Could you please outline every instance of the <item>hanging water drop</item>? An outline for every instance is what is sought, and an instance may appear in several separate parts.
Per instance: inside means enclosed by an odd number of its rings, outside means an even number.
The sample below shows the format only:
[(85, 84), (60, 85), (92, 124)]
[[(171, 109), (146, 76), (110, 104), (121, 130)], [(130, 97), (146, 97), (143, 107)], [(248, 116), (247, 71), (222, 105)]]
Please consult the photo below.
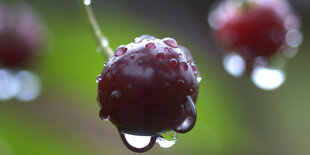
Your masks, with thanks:
[(245, 71), (246, 67), (246, 64), (244, 60), (240, 55), (236, 54), (232, 53), (234, 54), (227, 54), (223, 59), (223, 65), (225, 69), (229, 74), (233, 76), (238, 77), (242, 76)]
[(8, 70), (1, 69), (0, 72), (0, 101), (5, 101), (10, 99), (16, 96), (18, 93), (20, 89), (19, 82), (13, 73)]
[(106, 110), (104, 109), (106, 108), (101, 108), (99, 114), (100, 119), (105, 121), (109, 121), (110, 117)]
[(272, 69), (260, 66), (254, 69), (251, 76), (253, 83), (258, 87), (265, 90), (273, 90), (279, 87), (284, 83), (285, 79), (285, 74), (282, 70)]
[(157, 137), (155, 136), (145, 136), (133, 135), (125, 133), (122, 133), (120, 130), (120, 135), (122, 140), (126, 147), (132, 151), (137, 152), (145, 152), (151, 149), (154, 145), (156, 141)]
[(29, 101), (33, 100), (38, 97), (41, 91), (41, 84), (40, 80), (34, 73), (27, 71), (21, 71), (16, 75), (17, 81), (18, 79), (20, 89), (16, 97), (18, 99), (22, 101)]
[[(177, 134), (175, 132), (171, 131), (169, 132), (164, 133), (156, 139), (156, 141), (159, 145), (160, 147), (165, 148), (169, 148), (171, 147), (176, 143), (177, 139)], [(173, 132), (172, 133), (172, 134), (169, 133)]]
[(181, 116), (179, 116), (179, 119), (182, 120), (177, 122), (181, 124), (176, 124), (178, 125), (172, 128), (174, 128), (173, 130), (179, 133), (185, 133), (191, 130), (194, 126), (196, 122), (197, 117), (196, 108), (194, 103), (191, 97), (189, 96), (187, 96), (187, 100), (186, 103), (181, 106), (182, 109)]

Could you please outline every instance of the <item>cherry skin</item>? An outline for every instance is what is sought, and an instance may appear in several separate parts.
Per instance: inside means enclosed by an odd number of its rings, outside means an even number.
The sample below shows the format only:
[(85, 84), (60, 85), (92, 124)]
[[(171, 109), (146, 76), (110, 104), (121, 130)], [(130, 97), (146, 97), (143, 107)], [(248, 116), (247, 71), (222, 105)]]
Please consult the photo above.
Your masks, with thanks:
[[(192, 127), (182, 130), (178, 129), (188, 115), (192, 115), (188, 110), (188, 98), (194, 102), (197, 100), (198, 90), (197, 72), (198, 68), (186, 55), (178, 46), (177, 42), (173, 38), (158, 39), (146, 35), (136, 38), (134, 42), (127, 45), (123, 45), (117, 48), (114, 56), (112, 56), (97, 79), (98, 85), (98, 98), (100, 106), (100, 117), (103, 119), (109, 119), (121, 132), (136, 135), (141, 135), (156, 136), (169, 130), (173, 130), (181, 132), (188, 132)], [(197, 113), (194, 109), (194, 115)], [(195, 115), (194, 120), (197, 120)]]
[(42, 27), (41, 29), (42, 24), (39, 19), (39, 18), (32, 9), (26, 4), (19, 3), (11, 6), (6, 6), (4, 5), (0, 6), (0, 14), (2, 18), (0, 18), (1, 27), (0, 32), (0, 66), (11, 68), (16, 68), (21, 67), (28, 64), (33, 60), (34, 56), (37, 52), (38, 49), (41, 44), (42, 34)]

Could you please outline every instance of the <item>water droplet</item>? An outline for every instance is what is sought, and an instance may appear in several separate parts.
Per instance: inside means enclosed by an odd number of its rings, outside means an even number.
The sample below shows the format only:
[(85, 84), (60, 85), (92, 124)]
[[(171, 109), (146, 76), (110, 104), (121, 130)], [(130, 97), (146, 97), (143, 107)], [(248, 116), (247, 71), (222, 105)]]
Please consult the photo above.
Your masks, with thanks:
[(178, 79), (177, 82), (178, 85), (183, 85), (185, 83), (183, 79)]
[(107, 38), (102, 38), (101, 40), (101, 44), (105, 47), (109, 46), (109, 42)]
[(197, 81), (199, 84), (202, 80), (202, 77), (198, 76), (197, 77)]
[(178, 45), (176, 41), (177, 40), (175, 40), (172, 38), (167, 38), (163, 39), (163, 42), (167, 45), (171, 47), (176, 48), (178, 47)]
[(229, 74), (233, 76), (238, 77), (242, 76), (245, 71), (246, 67), (245, 61), (244, 60), (240, 55), (236, 54), (227, 54), (223, 59), (223, 65), (225, 69)]
[(138, 65), (142, 65), (143, 64), (143, 60), (138, 60)]
[(176, 68), (178, 64), (177, 60), (175, 58), (171, 58), (173, 59), (170, 59), (170, 66), (174, 68)]
[(191, 97), (189, 96), (187, 96), (187, 100), (185, 104), (181, 105), (181, 112), (179, 118), (178, 118), (176, 126), (173, 127), (173, 130), (179, 133), (185, 133), (191, 130), (194, 126), (195, 125), (197, 116), (196, 109), (195, 105)]
[(282, 70), (272, 69), (264, 67), (259, 66), (254, 69), (251, 76), (252, 80), (256, 86), (262, 89), (267, 90), (273, 90), (279, 87), (284, 83), (285, 79), (285, 74)]
[(159, 53), (156, 55), (158, 60), (164, 60), (165, 58), (165, 57), (164, 53)]
[(106, 108), (101, 108), (99, 114), (100, 119), (105, 121), (109, 121), (110, 117), (106, 110), (104, 109)]
[(21, 101), (29, 101), (33, 100), (38, 97), (41, 91), (41, 84), (40, 80), (34, 73), (27, 71), (20, 71), (16, 76), (17, 80), (18, 78), (20, 90), (16, 96), (17, 99)]
[(186, 71), (188, 70), (188, 66), (186, 62), (181, 62), (180, 65), (181, 68)]
[(142, 136), (134, 135), (123, 133), (120, 131), (119, 130), (121, 138), (126, 147), (132, 151), (137, 152), (141, 152), (139, 153), (145, 152), (149, 150), (153, 147), (156, 142), (157, 137), (155, 136)]
[(83, 1), (85, 6), (86, 4), (87, 6), (91, 5), (91, 0), (85, 0)]
[(295, 48), (299, 47), (301, 44), (303, 40), (303, 38), (302, 34), (299, 30), (293, 29), (288, 32), (287, 33), (285, 37), (286, 42), (288, 46)]
[(96, 79), (96, 83), (100, 83), (98, 82), (102, 80), (101, 75), (102, 74), (98, 75)]
[(135, 55), (134, 54), (130, 54), (130, 59), (134, 59), (135, 57)]
[(122, 93), (120, 91), (116, 90), (114, 90), (113, 92), (112, 90), (111, 97), (112, 98), (121, 98), (122, 97)]
[(127, 48), (123, 46), (121, 46), (117, 48), (115, 52), (115, 56), (117, 57), (123, 55), (127, 52)]
[(142, 35), (142, 36), (135, 38), (134, 43), (139, 43), (143, 41), (144, 39), (151, 40), (155, 40), (156, 38), (152, 36), (148, 35)]
[(145, 45), (146, 48), (151, 49), (155, 49), (156, 47), (157, 46), (153, 43), (149, 43)]
[[(177, 139), (177, 134), (173, 131), (168, 132), (164, 133), (156, 139), (156, 141), (159, 145), (160, 147), (165, 148), (169, 148), (171, 147), (176, 143)], [(171, 133), (173, 134), (170, 134)]]
[(164, 50), (166, 52), (172, 52), (172, 49), (168, 47), (165, 47)]
[(179, 49), (186, 55), (187, 59), (191, 61), (191, 62), (194, 61), (193, 58), (192, 54), (190, 50), (183, 46), (179, 46)]
[(192, 66), (192, 69), (195, 75), (197, 75), (199, 71), (198, 72), (198, 68), (194, 63)]
[(10, 99), (16, 96), (20, 90), (20, 87), (18, 79), (17, 79), (13, 73), (8, 70), (2, 69), (0, 71), (0, 101), (5, 101)]

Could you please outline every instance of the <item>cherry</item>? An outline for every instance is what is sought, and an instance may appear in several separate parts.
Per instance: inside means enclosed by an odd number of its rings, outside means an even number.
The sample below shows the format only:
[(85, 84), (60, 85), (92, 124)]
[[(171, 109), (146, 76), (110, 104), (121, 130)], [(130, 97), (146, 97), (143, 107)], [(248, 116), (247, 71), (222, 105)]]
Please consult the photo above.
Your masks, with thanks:
[(210, 15), (209, 21), (214, 33), (215, 38), (216, 38), (221, 46), (229, 52), (233, 51), (239, 54), (247, 61), (247, 65), (251, 65), (256, 57), (263, 57), (268, 58), (276, 54), (281, 48), (287, 44), (286, 39), (286, 35), (290, 30), (299, 28), (299, 20), (293, 12), (286, 1), (281, 0), (277, 1), (267, 0), (262, 1), (256, 0), (230, 1), (225, 0)]
[[(98, 99), (100, 106), (100, 117), (111, 121), (119, 130), (123, 138), (123, 133), (144, 136), (152, 136), (152, 145), (154, 145), (154, 137), (158, 137), (162, 133), (171, 130), (182, 133), (187, 132), (192, 129), (196, 121), (196, 116), (195, 103), (197, 99), (198, 91), (198, 82), (197, 78), (198, 68), (194, 63), (187, 55), (184, 51), (179, 48), (177, 42), (171, 38), (158, 39), (144, 34), (143, 36), (136, 38), (134, 42), (127, 45), (122, 45), (117, 48), (114, 56), (112, 56), (97, 79), (98, 85)], [(131, 149), (137, 152), (143, 152), (151, 148), (149, 146), (143, 149)]]
[(0, 51), (0, 65), (11, 68), (21, 67), (22, 66), (30, 63), (34, 57), (41, 43), (40, 38), (42, 34), (41, 24), (38, 17), (35, 13), (30, 7), (25, 4), (18, 3), (20, 4), (15, 4), (11, 6), (6, 6), (4, 5), (0, 6)]

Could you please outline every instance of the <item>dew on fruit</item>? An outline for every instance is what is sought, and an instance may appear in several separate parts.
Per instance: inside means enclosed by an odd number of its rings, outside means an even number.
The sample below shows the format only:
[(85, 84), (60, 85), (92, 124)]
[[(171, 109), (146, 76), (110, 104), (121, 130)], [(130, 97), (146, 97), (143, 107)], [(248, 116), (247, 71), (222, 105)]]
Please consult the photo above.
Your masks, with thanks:
[(142, 36), (135, 38), (134, 43), (139, 43), (143, 41), (144, 39), (151, 40), (155, 40), (156, 38), (152, 36), (148, 35), (142, 35)]
[(91, 5), (91, 0), (85, 0), (83, 1), (85, 6), (86, 4), (87, 6)]
[(185, 62), (181, 62), (180, 65), (181, 68), (186, 71), (188, 70), (188, 64)]
[(0, 72), (0, 100), (4, 101), (8, 100), (12, 98), (18, 94), (20, 88), (19, 87), (19, 83), (18, 81), (12, 72), (8, 71), (10, 70), (1, 69)]
[(167, 45), (174, 48), (178, 48), (178, 44), (177, 44), (176, 40), (175, 40), (172, 38), (166, 38), (162, 40), (164, 41), (163, 42)]
[(99, 114), (100, 119), (105, 121), (109, 121), (110, 117), (108, 113), (106, 112), (104, 108), (101, 108)]
[(172, 49), (168, 47), (166, 47), (164, 48), (165, 52), (172, 52)]
[(123, 55), (127, 52), (127, 48), (123, 46), (121, 46), (117, 48), (115, 52), (115, 56), (117, 57)]
[(199, 84), (202, 80), (202, 77), (198, 76), (197, 77), (197, 81)]
[(185, 83), (183, 79), (178, 79), (177, 82), (178, 85), (183, 85)]
[(258, 87), (265, 90), (273, 90), (281, 86), (284, 82), (286, 77), (284, 72), (282, 70), (267, 68), (268, 67), (257, 66), (253, 71), (251, 77), (254, 84)]
[(287, 45), (288, 45), (293, 48), (295, 48), (299, 47), (303, 40), (303, 38), (302, 34), (299, 30), (293, 29), (289, 31), (288, 31), (285, 37), (285, 38)]
[(101, 75), (98, 75), (96, 79), (96, 83), (100, 83), (98, 82), (102, 80)]
[(190, 50), (183, 46), (179, 46), (179, 48), (186, 56), (188, 60), (193, 61), (193, 57), (191, 52), (190, 51)]
[(138, 65), (142, 66), (141, 65), (143, 64), (143, 60), (138, 60)]
[(199, 71), (198, 72), (198, 68), (194, 63), (192, 66), (192, 69), (195, 75), (197, 75)]
[(172, 131), (164, 133), (156, 139), (156, 141), (159, 145), (160, 147), (165, 148), (169, 148), (173, 146), (176, 142), (177, 140), (177, 136), (176, 132)]
[(112, 90), (111, 97), (112, 98), (117, 98), (115, 99), (120, 98), (122, 97), (122, 93), (120, 91), (116, 90), (114, 90), (113, 92)]
[(171, 67), (176, 68), (177, 66), (177, 62), (178, 64), (177, 59), (173, 58), (169, 60), (171, 61), (169, 63)]
[(194, 126), (196, 122), (197, 116), (197, 114), (195, 104), (190, 96), (186, 96), (187, 100), (185, 104), (183, 104), (181, 108), (182, 108), (183, 114), (184, 115), (185, 115), (184, 119), (181, 124), (173, 128), (173, 130), (179, 133), (185, 133), (191, 130)]
[(27, 71), (21, 71), (17, 73), (16, 77), (19, 82), (19, 87), (20, 89), (17, 95), (16, 96), (17, 99), (21, 101), (29, 101), (33, 100), (38, 97), (41, 91), (41, 83), (39, 79), (34, 73)]
[(135, 152), (145, 152), (147, 151), (153, 147), (156, 141), (156, 137), (154, 136), (147, 136), (133, 135), (125, 133), (122, 133), (122, 131), (119, 131), (120, 133), (121, 138), (126, 147), (131, 150)]
[(145, 45), (146, 48), (151, 49), (155, 49), (156, 47), (157, 46), (153, 43), (149, 43)]
[(165, 57), (164, 53), (161, 53), (161, 52), (156, 55), (156, 56), (158, 60), (164, 60), (165, 58)]
[(238, 77), (242, 76), (245, 71), (246, 67), (246, 65), (244, 59), (239, 55), (234, 53), (232, 54), (228, 54), (224, 56), (223, 61), (223, 65), (226, 71), (233, 76)]

